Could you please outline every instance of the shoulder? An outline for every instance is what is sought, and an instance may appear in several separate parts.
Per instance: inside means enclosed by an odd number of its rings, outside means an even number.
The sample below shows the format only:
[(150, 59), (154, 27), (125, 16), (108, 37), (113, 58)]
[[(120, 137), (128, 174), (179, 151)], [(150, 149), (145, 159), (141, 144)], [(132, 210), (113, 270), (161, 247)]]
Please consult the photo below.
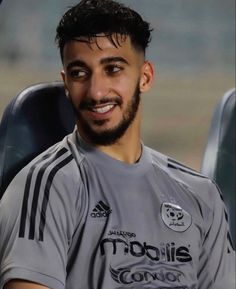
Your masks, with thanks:
[(34, 159), (16, 175), (6, 190), (0, 202), (0, 233), (1, 227), (5, 225), (10, 217), (13, 227), (21, 215), (20, 220), (25, 222), (33, 222), (36, 224), (38, 220), (35, 216), (40, 216), (40, 223), (47, 210), (47, 220), (52, 220), (58, 214), (66, 216), (76, 223), (79, 212), (86, 206), (86, 196), (84, 186), (78, 164), (75, 159), (80, 159), (83, 163), (83, 156), (79, 154), (75, 157), (73, 150), (69, 141), (72, 136), (67, 136), (60, 142), (54, 145), (38, 156)]
[(68, 169), (73, 172), (72, 168), (75, 167), (75, 163), (73, 155), (67, 143), (67, 137), (60, 142), (54, 145), (39, 155), (35, 158), (25, 167), (19, 172), (15, 179), (15, 181), (19, 183), (19, 180), (23, 180), (26, 179), (26, 182), (35, 179), (39, 181), (46, 176), (50, 182), (58, 175), (65, 174)]
[(215, 199), (221, 198), (221, 194), (216, 184), (210, 179), (204, 175), (197, 171), (179, 162), (174, 159), (152, 149), (147, 147), (146, 149), (148, 150), (152, 161), (152, 165), (162, 171), (166, 176), (168, 178), (186, 188), (192, 196), (197, 198), (203, 201), (206, 205), (212, 203), (212, 198), (217, 198)]
[(198, 179), (208, 179), (207, 177), (195, 170), (174, 159), (155, 150), (151, 148), (147, 147), (145, 147), (151, 156), (154, 165), (157, 165), (164, 169), (174, 176), (175, 174), (182, 175), (182, 177), (187, 176), (192, 176), (197, 178)]
[(57, 175), (65, 175), (71, 179), (72, 179), (76, 173), (77, 178), (78, 170), (78, 165), (83, 162), (84, 156), (76, 148), (76, 144), (73, 139), (73, 134), (70, 134), (61, 141), (52, 146), (32, 160), (20, 173), (24, 177), (29, 176), (35, 173), (40, 176), (43, 174), (47, 174), (51, 180), (53, 178)]
[[(71, 141), (73, 135), (68, 135), (63, 140), (52, 146), (43, 152), (26, 165), (14, 178), (6, 190), (1, 201), (6, 202), (5, 198), (9, 201), (17, 200), (17, 202), (23, 201), (23, 198), (25, 198), (26, 194), (37, 196), (43, 190), (45, 194), (52, 189), (58, 191), (56, 192), (70, 190), (70, 195), (76, 195), (82, 186), (82, 181), (80, 181), (80, 172), (78, 162), (83, 162), (83, 155), (77, 152), (75, 156), (75, 148), (76, 144)], [(68, 194), (64, 194), (64, 198), (66, 198)]]

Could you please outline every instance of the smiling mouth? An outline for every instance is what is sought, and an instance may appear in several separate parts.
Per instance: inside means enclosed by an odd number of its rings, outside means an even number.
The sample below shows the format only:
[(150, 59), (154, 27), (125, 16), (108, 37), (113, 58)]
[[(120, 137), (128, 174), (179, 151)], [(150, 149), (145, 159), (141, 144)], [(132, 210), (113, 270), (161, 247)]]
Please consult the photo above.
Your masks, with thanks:
[(109, 115), (117, 106), (121, 106), (122, 104), (122, 102), (120, 98), (119, 97), (115, 97), (113, 98), (104, 98), (98, 101), (93, 100), (83, 101), (80, 105), (80, 110), (84, 110), (92, 113), (93, 117), (97, 118), (98, 117), (102, 117), (109, 116)]
[(108, 105), (103, 105), (92, 107), (91, 106), (90, 110), (96, 113), (103, 114), (104, 114), (112, 110), (115, 106), (115, 104), (106, 104)]

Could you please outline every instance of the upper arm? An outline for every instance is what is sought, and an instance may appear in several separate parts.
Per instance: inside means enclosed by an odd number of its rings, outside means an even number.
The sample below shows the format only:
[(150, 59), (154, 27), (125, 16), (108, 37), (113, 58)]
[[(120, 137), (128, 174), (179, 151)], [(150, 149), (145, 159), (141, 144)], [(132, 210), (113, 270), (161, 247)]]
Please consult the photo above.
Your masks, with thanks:
[[(77, 205), (77, 189), (82, 185), (71, 183), (66, 173), (70, 176), (70, 167), (66, 168), (65, 171), (57, 171), (57, 175), (54, 170), (58, 169), (58, 162), (52, 165), (48, 165), (50, 158), (41, 164), (31, 172), (32, 164), (24, 168), (13, 180), (0, 202), (0, 288), (4, 285), (4, 289), (43, 289), (48, 288), (36, 284), (37, 283), (43, 284), (49, 288), (60, 289), (64, 288), (66, 280), (67, 253), (77, 220), (76, 217), (75, 202)], [(23, 280), (31, 280), (34, 284), (28, 284), (16, 283), (17, 278)], [(61, 158), (61, 162), (68, 159), (71, 155), (67, 151)], [(25, 187), (30, 173), (32, 174), (29, 186)], [(10, 280), (14, 280), (7, 285), (4, 284)], [(71, 186), (66, 186), (68, 182)], [(39, 171), (43, 168), (43, 172)], [(41, 182), (37, 182), (38, 178)]]
[(5, 285), (3, 289), (49, 289), (49, 287), (46, 287), (42, 285), (30, 282), (29, 281), (19, 280), (15, 279), (17, 280), (13, 280), (9, 282)]
[(232, 289), (235, 288), (235, 273), (234, 269), (235, 265), (235, 254), (234, 250), (230, 241), (229, 231), (229, 227), (226, 216), (225, 206), (224, 204), (217, 186), (210, 182), (209, 187), (211, 194), (211, 198), (212, 212), (209, 223), (210, 225), (206, 233), (203, 244), (201, 257), (200, 258), (200, 264), (201, 272), (199, 275), (199, 282), (201, 288), (212, 288), (216, 289), (221, 288), (228, 288)]

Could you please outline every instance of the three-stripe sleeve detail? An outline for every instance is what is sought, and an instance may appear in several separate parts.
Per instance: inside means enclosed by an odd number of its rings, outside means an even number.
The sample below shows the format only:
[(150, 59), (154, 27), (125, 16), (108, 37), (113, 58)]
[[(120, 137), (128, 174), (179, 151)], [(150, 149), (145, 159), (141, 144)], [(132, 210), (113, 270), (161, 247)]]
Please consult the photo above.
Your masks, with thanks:
[(45, 224), (46, 222), (46, 212), (49, 198), (50, 190), (53, 179), (57, 172), (59, 170), (70, 162), (73, 158), (72, 154), (71, 156), (70, 154), (67, 158), (62, 161), (57, 165), (53, 168), (49, 175), (47, 179), (44, 195), (43, 200), (41, 212), (39, 230), (39, 241), (43, 241)]
[[(42, 192), (41, 193), (42, 185), (42, 180), (45, 173), (49, 166), (65, 155), (65, 158), (50, 169), (49, 173), (43, 194), (42, 207), (40, 217), (40, 222), (39, 229), (41, 241), (43, 240), (43, 230), (45, 225), (46, 217), (46, 212), (49, 195), (49, 191), (51, 186), (49, 184), (53, 179), (58, 170), (67, 164), (73, 159), (72, 154), (68, 155), (68, 151), (66, 148), (62, 148), (51, 158), (53, 151), (44, 156), (40, 159), (30, 168), (26, 181), (23, 199), (20, 223), (19, 234), (19, 238), (24, 238), (26, 230), (26, 223), (27, 215), (30, 213), (29, 232), (28, 239), (35, 239), (35, 231), (37, 215), (39, 203), (39, 196)], [(44, 163), (37, 173), (35, 183), (32, 187), (32, 181), (35, 170), (41, 162), (45, 161), (46, 159), (50, 159)], [(31, 208), (28, 208), (29, 199), (31, 193), (33, 193), (32, 197)]]
[(182, 165), (184, 164), (181, 164), (176, 161), (169, 158), (168, 157), (168, 162), (167, 166), (170, 168), (174, 169), (179, 170), (188, 174), (202, 178), (203, 178), (207, 179), (206, 178), (205, 176), (192, 169), (188, 168), (189, 167)]
[(21, 217), (20, 222), (19, 237), (22, 238), (25, 236), (25, 232), (26, 220), (28, 208), (28, 202), (30, 190), (31, 183), (33, 174), (35, 169), (39, 163), (47, 159), (51, 154), (52, 153), (48, 153), (41, 158), (31, 167), (27, 176), (23, 199), (22, 206)]

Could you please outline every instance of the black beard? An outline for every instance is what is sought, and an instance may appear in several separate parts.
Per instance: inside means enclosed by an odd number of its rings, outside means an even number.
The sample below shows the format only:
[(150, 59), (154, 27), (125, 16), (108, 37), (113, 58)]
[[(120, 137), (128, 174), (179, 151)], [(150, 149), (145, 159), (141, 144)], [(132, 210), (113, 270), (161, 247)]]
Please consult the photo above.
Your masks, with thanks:
[[(131, 100), (128, 104), (127, 108), (123, 115), (123, 119), (121, 121), (116, 127), (102, 131), (103, 132), (97, 132), (93, 129), (91, 127), (81, 116), (81, 115), (72, 102), (71, 97), (70, 98), (71, 102), (77, 118), (77, 120), (82, 130), (86, 135), (86, 137), (92, 144), (97, 145), (109, 146), (117, 142), (124, 134), (135, 118), (140, 102), (140, 94), (139, 85), (137, 85), (134, 93)], [(106, 121), (103, 120), (99, 121), (94, 122), (99, 126), (103, 125)], [(122, 103), (118, 104), (122, 106)]]

